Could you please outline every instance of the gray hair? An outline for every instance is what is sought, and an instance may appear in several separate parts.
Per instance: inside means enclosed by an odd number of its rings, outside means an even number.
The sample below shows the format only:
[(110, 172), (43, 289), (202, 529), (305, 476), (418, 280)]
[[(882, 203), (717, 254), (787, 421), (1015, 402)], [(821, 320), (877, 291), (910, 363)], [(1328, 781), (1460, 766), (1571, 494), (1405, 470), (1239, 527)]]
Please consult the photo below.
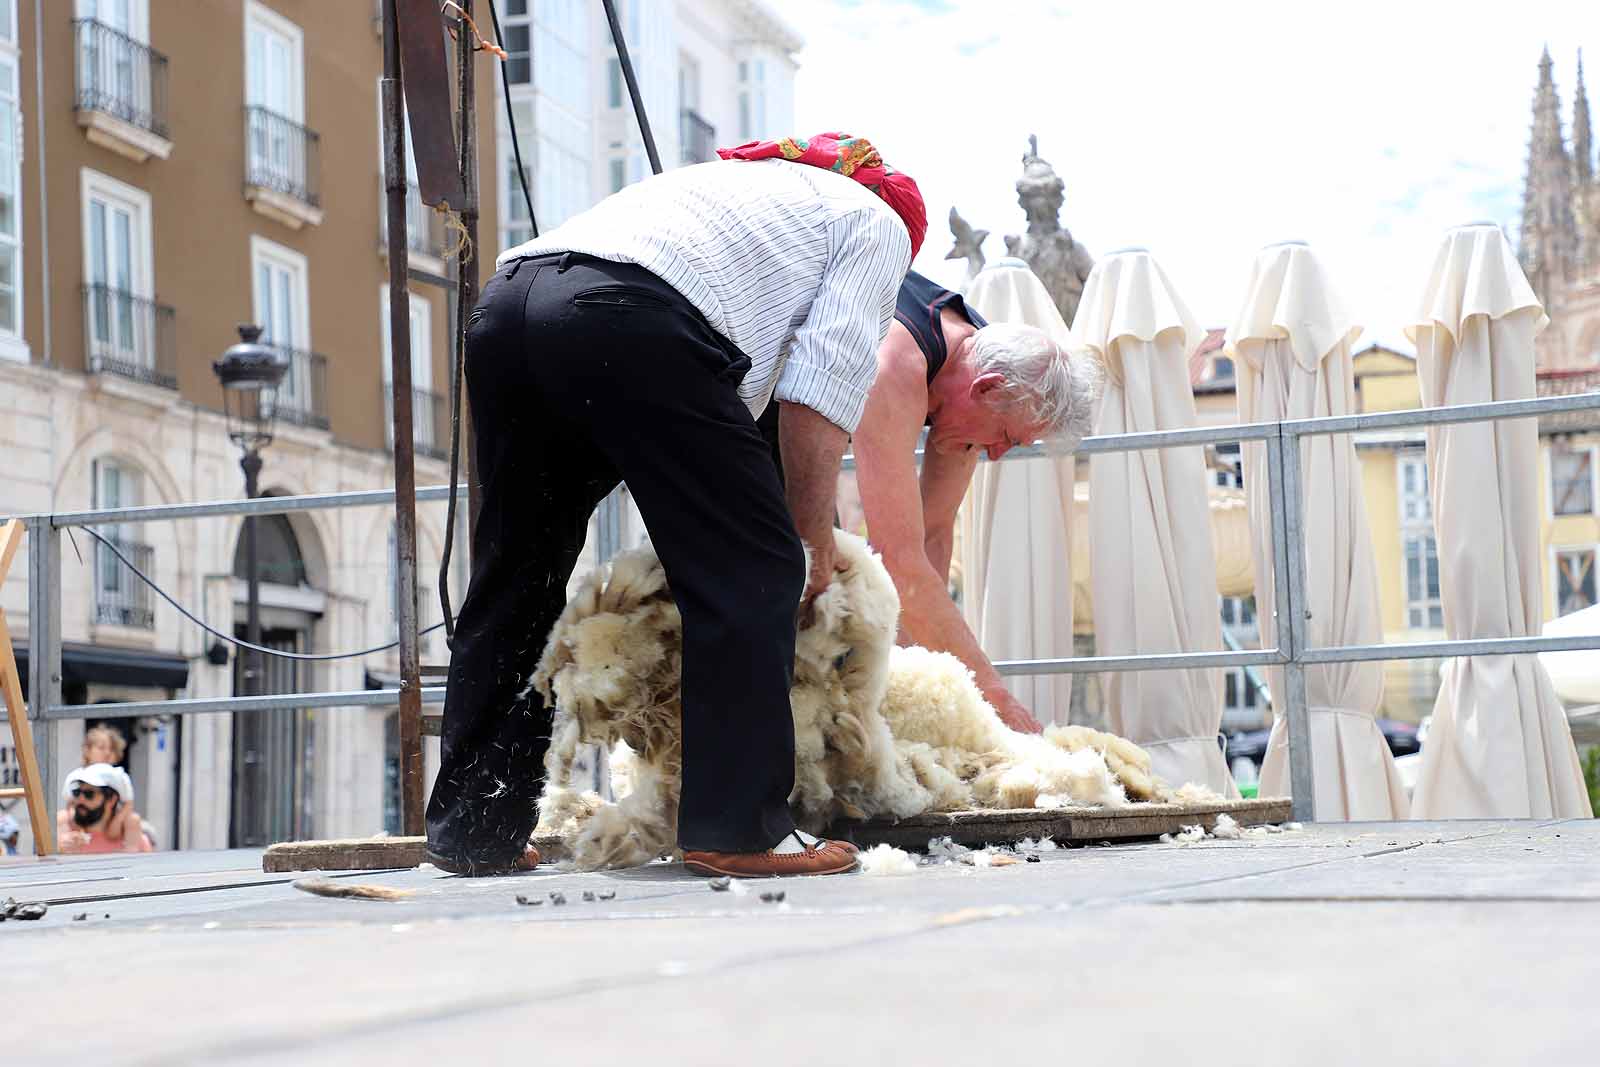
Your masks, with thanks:
[(996, 372), (1006, 380), (996, 405), (1007, 408), (1025, 405), (1033, 419), (1044, 424), (1043, 439), (1052, 450), (1070, 451), (1091, 431), (1095, 403), (1101, 391), (1103, 376), (1097, 362), (1088, 355), (1072, 356), (1041, 329), (1018, 323), (993, 323), (982, 328), (974, 335), (973, 356), (975, 375)]

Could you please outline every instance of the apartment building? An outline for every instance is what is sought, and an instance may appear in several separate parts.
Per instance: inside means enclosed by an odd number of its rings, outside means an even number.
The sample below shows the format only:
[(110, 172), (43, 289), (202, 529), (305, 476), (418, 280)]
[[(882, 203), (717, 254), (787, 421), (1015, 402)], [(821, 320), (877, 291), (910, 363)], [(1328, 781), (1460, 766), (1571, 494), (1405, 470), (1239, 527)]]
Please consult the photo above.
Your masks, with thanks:
[[(239, 453), (226, 434), (213, 362), (238, 337), (234, 325), (253, 321), (289, 359), (275, 441), (263, 452), (262, 491), (276, 495), (392, 486), (379, 108), (381, 41), (373, 3), (354, 0), (9, 0), (0, 4), (0, 456), (0, 514), (241, 497)], [(128, 738), (137, 805), (163, 848), (258, 844), (295, 835), (368, 834), (397, 824), (397, 740), (392, 711), (352, 708), (262, 715), (154, 716), (114, 723)], [(111, 555), (80, 534), (62, 548), (63, 699), (75, 703), (233, 693), (239, 659), (156, 597)], [(265, 640), (278, 648), (316, 652), (363, 648), (393, 639), (392, 515), (379, 508), (261, 519), (259, 529)], [(419, 485), (444, 481), (453, 284), (438, 218), (413, 195), (407, 222)], [(244, 590), (239, 521), (219, 520), (122, 525), (101, 531), (176, 598), (222, 630), (243, 627)], [(318, 664), (270, 661), (271, 691), (362, 688), (393, 672), (392, 656)], [(421, 512), (422, 620), (438, 619), (433, 572), (443, 538), (442, 507)], [(0, 595), (27, 658), (26, 563), (19, 560)], [(75, 765), (83, 721), (52, 726), (66, 768)], [(480, 224), (490, 246), (501, 226), (490, 182)], [(481, 107), (479, 141), (493, 159), (496, 109)], [(0, 735), (0, 777), (16, 776), (9, 736)], [(494, 63), (480, 56), (478, 85), (493, 88)], [(424, 661), (443, 659), (443, 643), (430, 638)]]

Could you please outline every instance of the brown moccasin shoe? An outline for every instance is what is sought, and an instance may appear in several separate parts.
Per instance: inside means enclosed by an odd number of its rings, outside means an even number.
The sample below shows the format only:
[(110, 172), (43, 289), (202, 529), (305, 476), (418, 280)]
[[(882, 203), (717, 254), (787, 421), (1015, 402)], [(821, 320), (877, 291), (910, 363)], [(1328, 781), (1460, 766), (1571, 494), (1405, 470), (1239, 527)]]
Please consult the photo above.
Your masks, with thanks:
[(504, 861), (484, 863), (458, 857), (448, 857), (434, 851), (431, 847), (426, 850), (426, 859), (436, 867), (449, 873), (467, 877), (481, 877), (514, 874), (533, 870), (541, 861), (540, 852), (530, 843), (520, 856), (509, 862)]
[(778, 853), (771, 850), (751, 852), (684, 851), (683, 862), (687, 869), (701, 875), (747, 878), (839, 874), (854, 870), (858, 863), (856, 850), (843, 841), (820, 840), (814, 845), (793, 853)]

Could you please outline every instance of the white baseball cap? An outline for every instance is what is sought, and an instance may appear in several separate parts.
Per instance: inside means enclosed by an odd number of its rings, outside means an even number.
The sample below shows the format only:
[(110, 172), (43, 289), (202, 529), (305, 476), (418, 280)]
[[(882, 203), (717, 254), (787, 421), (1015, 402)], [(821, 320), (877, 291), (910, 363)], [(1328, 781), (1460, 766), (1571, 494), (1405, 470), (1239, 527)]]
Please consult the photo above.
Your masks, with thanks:
[(132, 781), (125, 771), (114, 765), (103, 763), (97, 763), (78, 768), (68, 775), (63, 788), (63, 796), (70, 796), (73, 785), (80, 782), (98, 788), (114, 790), (123, 802), (129, 805), (133, 804), (134, 792)]

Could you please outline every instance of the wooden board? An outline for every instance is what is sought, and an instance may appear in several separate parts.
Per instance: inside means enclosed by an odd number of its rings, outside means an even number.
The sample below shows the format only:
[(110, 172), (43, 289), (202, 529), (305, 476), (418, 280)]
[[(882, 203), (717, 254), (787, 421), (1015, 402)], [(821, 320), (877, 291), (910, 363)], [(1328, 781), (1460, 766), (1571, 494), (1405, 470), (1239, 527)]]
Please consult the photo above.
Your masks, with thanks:
[(1010, 844), (1029, 837), (1051, 836), (1058, 844), (1151, 839), (1196, 824), (1212, 830), (1219, 814), (1227, 813), (1242, 827), (1290, 820), (1292, 804), (1290, 798), (1265, 798), (1190, 805), (1141, 803), (1122, 808), (1089, 808), (974, 810), (926, 814), (896, 821), (841, 822), (830, 828), (829, 834), (866, 846), (882, 843), (909, 850), (924, 851), (930, 838), (948, 836), (962, 845)]
[[(947, 836), (962, 845), (1010, 844), (1026, 838), (1052, 837), (1059, 844), (1150, 839), (1196, 824), (1212, 830), (1219, 814), (1228, 813), (1241, 827), (1288, 821), (1292, 802), (1287, 798), (1266, 798), (1195, 805), (1141, 803), (1118, 809), (1096, 808), (977, 810), (927, 814), (893, 822), (879, 821), (840, 823), (831, 828), (829, 834), (868, 847), (882, 842), (909, 850), (924, 851), (930, 838)], [(268, 873), (316, 870), (386, 870), (412, 868), (426, 861), (424, 837), (377, 838), (279, 843), (266, 849), (262, 869)], [(560, 862), (570, 858), (565, 842), (557, 835), (538, 835), (532, 839), (545, 862)]]

